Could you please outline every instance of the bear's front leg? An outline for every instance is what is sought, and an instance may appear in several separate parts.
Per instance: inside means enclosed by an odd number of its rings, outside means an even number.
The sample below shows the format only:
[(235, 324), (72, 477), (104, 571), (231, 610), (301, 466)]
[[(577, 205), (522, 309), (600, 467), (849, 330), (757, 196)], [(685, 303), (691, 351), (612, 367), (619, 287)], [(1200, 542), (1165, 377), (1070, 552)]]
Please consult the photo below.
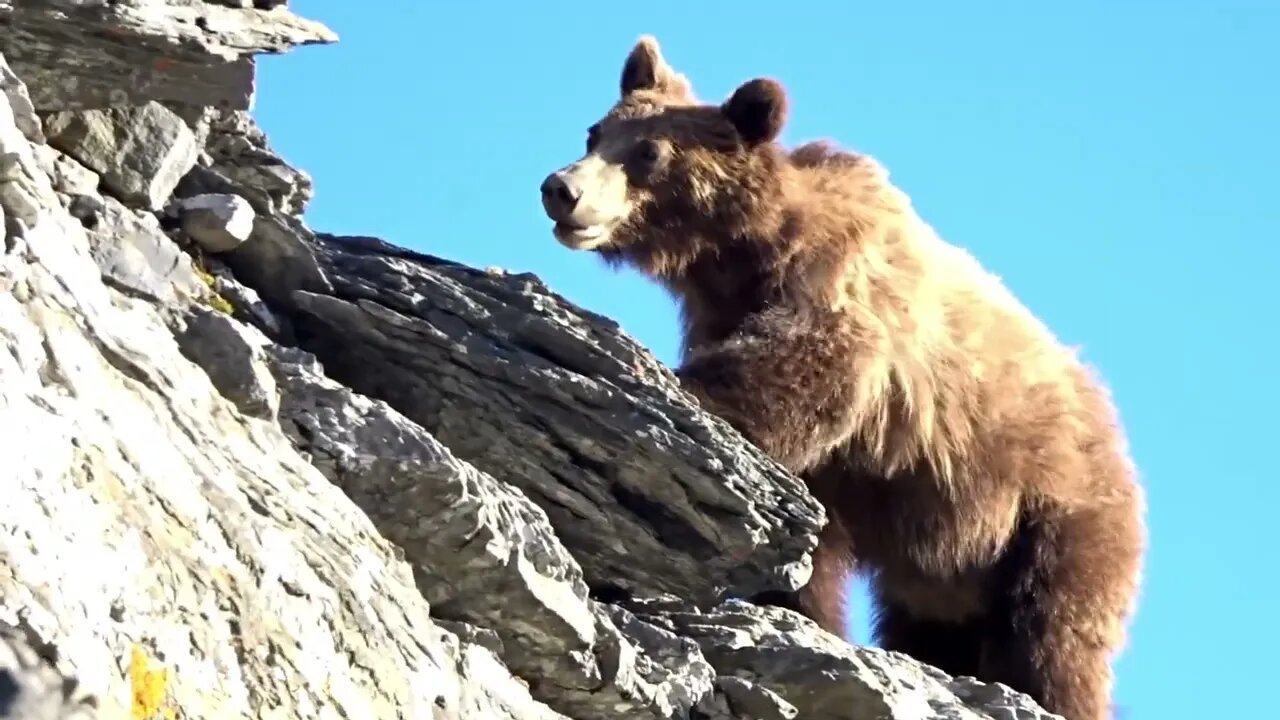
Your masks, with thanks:
[(694, 349), (687, 361), (675, 372), (685, 389), (699, 400), (705, 410), (725, 420), (752, 443), (796, 474), (820, 464), (832, 450), (850, 438), (854, 432), (853, 359), (846, 334), (838, 331), (839, 319), (829, 314), (808, 313), (800, 314), (774, 310), (751, 317), (732, 336), (721, 342)]
[(749, 319), (734, 335), (722, 342), (696, 349), (676, 373), (686, 390), (709, 412), (725, 420), (762, 451), (802, 478), (827, 510), (828, 519), (813, 557), (813, 576), (808, 584), (795, 593), (769, 592), (749, 599), (756, 604), (781, 606), (807, 616), (833, 635), (847, 639), (845, 589), (854, 561), (851, 539), (838, 512), (842, 477), (834, 477), (820, 468), (832, 450), (852, 436), (855, 407), (851, 334), (840, 332), (839, 319), (830, 315), (797, 314), (776, 310)]

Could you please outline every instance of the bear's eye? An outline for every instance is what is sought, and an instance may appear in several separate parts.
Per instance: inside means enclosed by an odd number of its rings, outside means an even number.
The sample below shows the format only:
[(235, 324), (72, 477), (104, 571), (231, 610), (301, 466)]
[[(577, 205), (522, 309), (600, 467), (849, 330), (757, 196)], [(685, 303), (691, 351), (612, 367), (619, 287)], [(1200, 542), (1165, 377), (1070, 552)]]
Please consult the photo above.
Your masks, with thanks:
[(588, 129), (586, 144), (586, 152), (591, 153), (599, 141), (600, 130), (598, 125), (594, 125)]
[(642, 139), (633, 147), (633, 156), (636, 160), (645, 165), (653, 165), (660, 159), (661, 153), (661, 149), (658, 143), (650, 139)]

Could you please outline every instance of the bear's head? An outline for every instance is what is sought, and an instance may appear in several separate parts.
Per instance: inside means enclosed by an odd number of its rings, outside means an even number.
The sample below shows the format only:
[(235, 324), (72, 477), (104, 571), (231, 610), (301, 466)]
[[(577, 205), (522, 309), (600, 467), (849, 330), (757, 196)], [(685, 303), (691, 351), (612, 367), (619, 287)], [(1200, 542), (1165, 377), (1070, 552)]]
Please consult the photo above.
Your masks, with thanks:
[(722, 104), (703, 104), (695, 98), (687, 80), (666, 63), (654, 38), (645, 35), (636, 44), (626, 58), (621, 74), (619, 98), (606, 114), (587, 129), (585, 153), (579, 160), (548, 175), (541, 186), (542, 201), (557, 240), (571, 249), (596, 251), (612, 261), (627, 260), (654, 274), (671, 274), (695, 261), (698, 256), (736, 238), (775, 231), (782, 221), (780, 209), (787, 155), (775, 141), (786, 120), (788, 107), (785, 89), (775, 80), (759, 78), (740, 84)]

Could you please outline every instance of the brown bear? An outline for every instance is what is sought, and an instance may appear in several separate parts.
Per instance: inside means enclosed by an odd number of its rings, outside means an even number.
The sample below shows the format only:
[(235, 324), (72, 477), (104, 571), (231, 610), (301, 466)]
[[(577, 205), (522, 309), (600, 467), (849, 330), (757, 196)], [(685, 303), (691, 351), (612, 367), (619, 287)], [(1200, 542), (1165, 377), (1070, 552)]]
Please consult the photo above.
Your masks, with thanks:
[(1121, 649), (1136, 599), (1145, 544), (1144, 502), (1109, 393), (1082, 362), (966, 252), (941, 240), (873, 158), (815, 142), (788, 152), (776, 141), (789, 112), (781, 84), (765, 77), (741, 84), (722, 104), (701, 103), (647, 35), (630, 52), (621, 71), (621, 98), (587, 133), (584, 157), (545, 178), (540, 191), (557, 240), (569, 248), (594, 251), (609, 263), (632, 265), (669, 289), (681, 304), (683, 327), (681, 380), (692, 396), (806, 481), (830, 515), (814, 557), (814, 573), (794, 605), (830, 632), (844, 636), (844, 588), (850, 571), (866, 572), (874, 595), (876, 641), (950, 673), (1006, 683), (1070, 720), (1107, 718), (1112, 684), (1111, 658)]

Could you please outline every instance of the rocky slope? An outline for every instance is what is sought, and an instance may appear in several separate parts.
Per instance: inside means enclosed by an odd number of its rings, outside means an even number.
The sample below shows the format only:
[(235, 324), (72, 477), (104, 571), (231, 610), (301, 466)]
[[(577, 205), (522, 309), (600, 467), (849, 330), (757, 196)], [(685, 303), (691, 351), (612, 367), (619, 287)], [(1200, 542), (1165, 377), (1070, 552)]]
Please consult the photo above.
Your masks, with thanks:
[(801, 585), (823, 513), (801, 484), (682, 394), (669, 371), (609, 321), (566, 302), (532, 276), (474, 269), (365, 238), (316, 234), (302, 220), (311, 180), (275, 154), (249, 114), (255, 54), (337, 40), (332, 31), (290, 13), (283, 2), (170, 0), (0, 2), (0, 198), (4, 232), (0, 274), (0, 718), (1032, 718), (1051, 717), (1006, 688), (942, 674), (901, 655), (847, 645), (793, 614), (736, 600), (759, 591)]

